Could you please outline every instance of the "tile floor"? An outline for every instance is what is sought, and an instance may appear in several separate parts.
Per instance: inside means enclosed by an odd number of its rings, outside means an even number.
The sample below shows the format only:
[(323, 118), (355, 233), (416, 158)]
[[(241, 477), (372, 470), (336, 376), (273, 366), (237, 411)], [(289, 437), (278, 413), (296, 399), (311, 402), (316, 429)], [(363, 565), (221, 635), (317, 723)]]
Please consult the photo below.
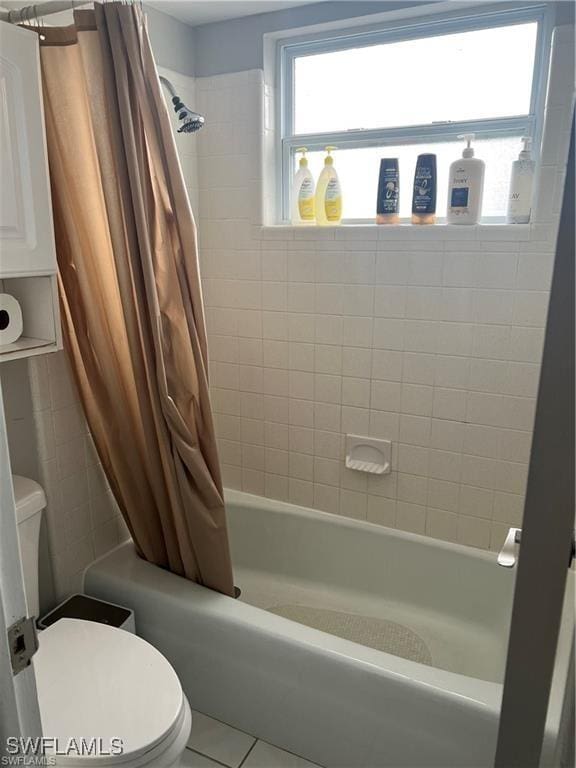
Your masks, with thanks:
[(192, 731), (188, 746), (182, 759), (182, 768), (321, 768), (304, 759), (259, 740), (252, 736), (194, 710), (192, 718)]

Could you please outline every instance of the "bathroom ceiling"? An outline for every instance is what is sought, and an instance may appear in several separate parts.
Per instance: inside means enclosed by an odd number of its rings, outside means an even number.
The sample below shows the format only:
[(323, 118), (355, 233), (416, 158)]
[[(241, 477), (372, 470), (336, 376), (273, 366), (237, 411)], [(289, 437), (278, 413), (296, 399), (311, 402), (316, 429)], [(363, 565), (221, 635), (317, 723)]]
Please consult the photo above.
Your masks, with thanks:
[(186, 23), (195, 26), (213, 22), (285, 9), (296, 6), (310, 4), (310, 0), (208, 0), (204, 1), (188, 0), (145, 0), (145, 3)]

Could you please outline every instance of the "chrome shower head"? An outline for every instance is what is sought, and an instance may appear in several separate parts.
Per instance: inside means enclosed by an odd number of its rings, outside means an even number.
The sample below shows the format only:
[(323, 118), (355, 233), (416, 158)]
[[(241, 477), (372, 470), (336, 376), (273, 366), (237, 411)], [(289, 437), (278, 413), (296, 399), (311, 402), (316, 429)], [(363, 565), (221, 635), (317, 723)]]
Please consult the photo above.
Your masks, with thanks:
[(187, 108), (180, 100), (178, 96), (173, 96), (172, 101), (174, 106), (174, 110), (177, 114), (181, 124), (177, 131), (180, 133), (192, 133), (198, 131), (204, 126), (205, 120), (203, 116)]
[(160, 76), (160, 82), (167, 88), (172, 98), (173, 108), (182, 124), (178, 129), (178, 133), (193, 133), (201, 129), (205, 123), (204, 117), (198, 113), (191, 110), (182, 102), (173, 85), (166, 77)]

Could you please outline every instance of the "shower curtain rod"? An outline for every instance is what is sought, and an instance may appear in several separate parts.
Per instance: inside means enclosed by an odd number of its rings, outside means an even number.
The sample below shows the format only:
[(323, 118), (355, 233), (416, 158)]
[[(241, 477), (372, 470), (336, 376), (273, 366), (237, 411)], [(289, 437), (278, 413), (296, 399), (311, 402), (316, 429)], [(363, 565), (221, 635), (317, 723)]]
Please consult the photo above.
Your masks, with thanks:
[(90, 0), (55, 0), (50, 2), (43, 2), (12, 10), (6, 10), (0, 9), (0, 21), (17, 24), (22, 22), (29, 21), (41, 17), (74, 9), (89, 4)]

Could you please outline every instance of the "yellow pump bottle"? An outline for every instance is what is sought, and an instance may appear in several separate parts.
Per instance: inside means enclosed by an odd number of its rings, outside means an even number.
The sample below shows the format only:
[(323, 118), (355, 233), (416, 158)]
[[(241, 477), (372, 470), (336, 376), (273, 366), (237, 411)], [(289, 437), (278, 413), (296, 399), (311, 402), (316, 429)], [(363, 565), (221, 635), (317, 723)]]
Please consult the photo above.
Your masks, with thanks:
[(340, 183), (337, 173), (333, 165), (333, 159), (331, 152), (337, 148), (332, 146), (326, 146), (327, 155), (324, 161), (324, 167), (320, 174), (316, 189), (316, 223), (321, 226), (327, 226), (340, 225), (342, 218), (342, 195)]
[(296, 153), (301, 153), (301, 157), (299, 161), (299, 168), (294, 178), (292, 189), (292, 199), (291, 222), (294, 225), (313, 225), (315, 222), (315, 186), (312, 174), (308, 167), (308, 162), (306, 157), (307, 147), (301, 147), (296, 149)]

